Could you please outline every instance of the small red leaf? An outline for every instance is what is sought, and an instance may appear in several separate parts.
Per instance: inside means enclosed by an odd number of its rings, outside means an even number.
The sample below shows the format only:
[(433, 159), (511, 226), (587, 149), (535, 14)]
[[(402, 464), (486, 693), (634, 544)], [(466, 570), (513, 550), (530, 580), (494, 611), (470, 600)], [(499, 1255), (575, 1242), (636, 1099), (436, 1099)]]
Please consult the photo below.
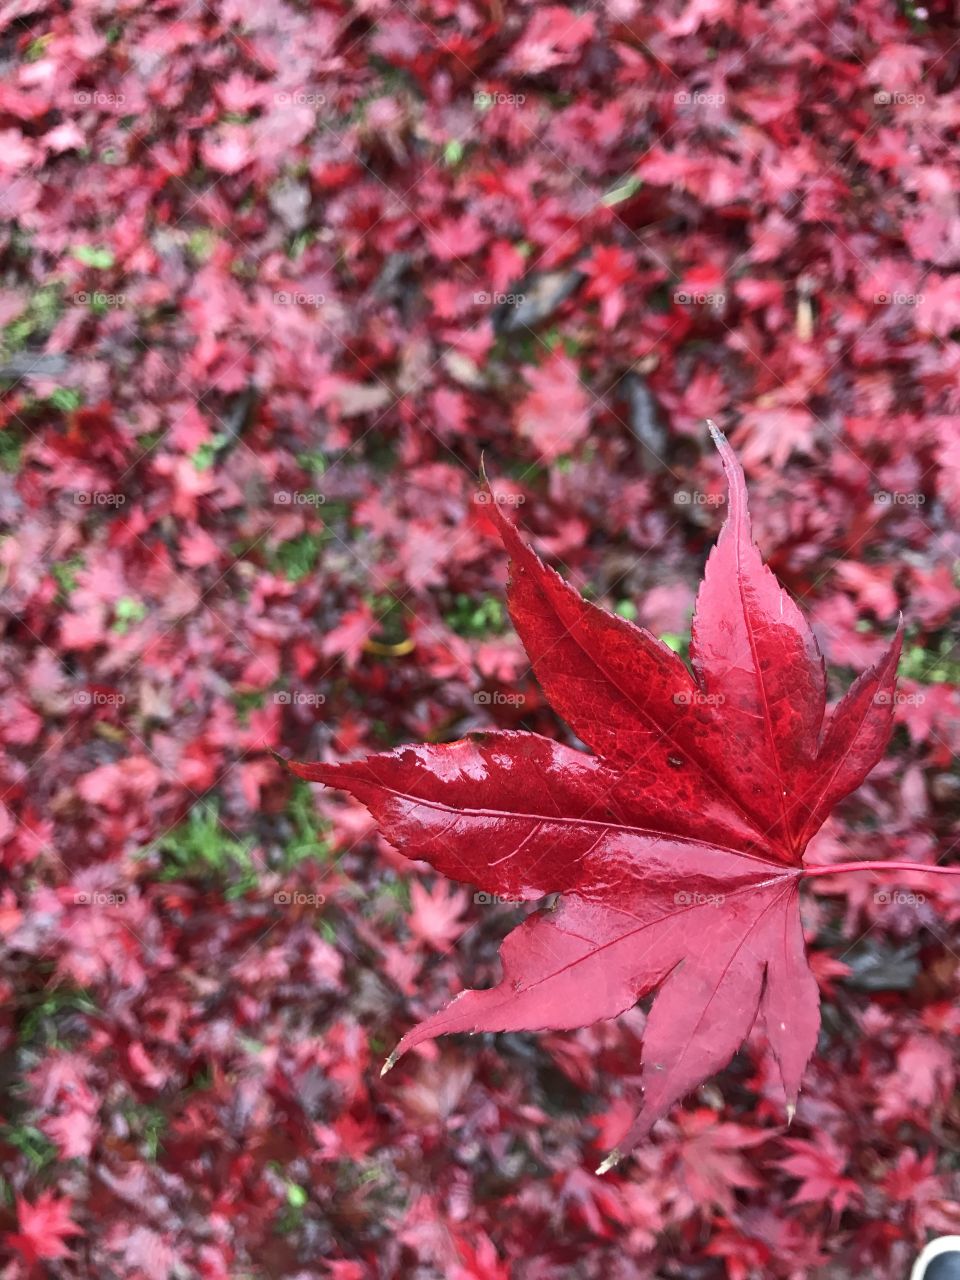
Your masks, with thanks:
[(19, 1232), (8, 1234), (7, 1242), (21, 1254), (29, 1265), (33, 1265), (43, 1260), (55, 1260), (71, 1255), (65, 1239), (71, 1235), (83, 1234), (82, 1230), (70, 1218), (71, 1201), (69, 1197), (58, 1198), (51, 1190), (39, 1194), (34, 1204), (18, 1196), (16, 1203)]

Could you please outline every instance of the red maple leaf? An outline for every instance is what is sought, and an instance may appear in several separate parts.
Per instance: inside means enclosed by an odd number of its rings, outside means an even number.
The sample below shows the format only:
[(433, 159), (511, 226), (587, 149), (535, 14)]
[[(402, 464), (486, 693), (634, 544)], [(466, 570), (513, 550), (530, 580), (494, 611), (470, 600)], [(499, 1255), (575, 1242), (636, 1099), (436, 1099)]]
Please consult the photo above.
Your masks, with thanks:
[(421, 883), (414, 882), (410, 888), (412, 909), (409, 919), (409, 926), (413, 934), (425, 943), (441, 951), (447, 949), (464, 931), (467, 925), (460, 919), (468, 899), (462, 890), (447, 889), (441, 882), (428, 891)]
[(531, 389), (517, 405), (515, 420), (519, 434), (531, 441), (544, 460), (550, 461), (573, 448), (589, 432), (590, 408), (588, 394), (581, 383), (574, 363), (558, 351), (550, 356), (543, 364), (526, 375)]
[(488, 732), (445, 745), (411, 746), (339, 764), (292, 764), (298, 776), (348, 790), (367, 806), (392, 844), (451, 878), (515, 900), (559, 894), (551, 907), (525, 920), (502, 945), (503, 980), (491, 989), (465, 992), (406, 1035), (388, 1060), (441, 1033), (578, 1027), (619, 1015), (647, 993), (658, 990), (644, 1031), (643, 1108), (619, 1148), (629, 1150), (673, 1104), (732, 1058), (761, 1014), (791, 1112), (819, 1029), (819, 992), (805, 955), (798, 903), (805, 847), (836, 801), (859, 785), (883, 753), (890, 733), (900, 632), (881, 661), (864, 673), (827, 717), (823, 659), (803, 615), (763, 562), (751, 537), (743, 473), (726, 439), (711, 425), (729, 483), (729, 514), (706, 566), (692, 627), (692, 673), (677, 654), (647, 631), (586, 601), (526, 545), (495, 503), (490, 504), (512, 561), (509, 610), (546, 696), (594, 755), (527, 732)]
[(24, 1198), (18, 1197), (16, 1203), (19, 1232), (8, 1234), (6, 1242), (18, 1251), (31, 1266), (42, 1260), (53, 1260), (69, 1256), (70, 1252), (64, 1241), (65, 1237), (84, 1233), (70, 1218), (71, 1201), (69, 1197), (58, 1198), (52, 1191), (44, 1191), (38, 1197), (36, 1203), (32, 1204)]
[(827, 1133), (819, 1133), (816, 1143), (790, 1138), (784, 1143), (793, 1154), (778, 1162), (780, 1168), (800, 1181), (801, 1185), (793, 1196), (792, 1204), (827, 1202), (838, 1219), (846, 1207), (862, 1200), (863, 1193), (856, 1181), (844, 1175), (848, 1157), (836, 1141)]

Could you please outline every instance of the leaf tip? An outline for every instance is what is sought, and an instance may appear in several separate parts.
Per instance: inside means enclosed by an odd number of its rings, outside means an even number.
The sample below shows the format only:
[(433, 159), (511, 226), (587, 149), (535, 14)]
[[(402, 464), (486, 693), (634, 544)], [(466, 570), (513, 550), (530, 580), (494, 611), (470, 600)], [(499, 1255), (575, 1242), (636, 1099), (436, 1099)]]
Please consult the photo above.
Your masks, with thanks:
[(380, 1073), (380, 1077), (383, 1078), (396, 1064), (398, 1057), (397, 1049), (389, 1054), (382, 1067)]
[(623, 1157), (622, 1153), (618, 1148), (614, 1148), (596, 1169), (596, 1173), (599, 1177), (606, 1173), (619, 1164)]
[(733, 461), (734, 456), (732, 448), (726, 436), (713, 419), (709, 418), (705, 420), (713, 443), (720, 454), (726, 471), (728, 467), (728, 462)]
[(797, 1110), (796, 1104), (793, 1100), (787, 1103), (786, 1111), (787, 1115), (787, 1124), (788, 1128), (791, 1126)]

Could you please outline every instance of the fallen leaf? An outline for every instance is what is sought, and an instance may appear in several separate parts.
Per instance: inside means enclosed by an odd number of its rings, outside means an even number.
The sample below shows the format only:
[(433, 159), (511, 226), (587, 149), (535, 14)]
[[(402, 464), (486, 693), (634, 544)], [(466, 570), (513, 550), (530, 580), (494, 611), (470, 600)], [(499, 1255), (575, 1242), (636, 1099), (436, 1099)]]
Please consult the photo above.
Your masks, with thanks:
[(644, 1032), (643, 1107), (620, 1147), (628, 1151), (672, 1105), (731, 1059), (761, 1013), (791, 1112), (819, 1029), (819, 993), (806, 959), (799, 910), (804, 848), (837, 799), (859, 785), (882, 754), (890, 732), (899, 634), (882, 660), (858, 679), (827, 720), (823, 660), (805, 618), (765, 565), (751, 537), (743, 472), (725, 438), (713, 429), (729, 485), (729, 514), (707, 563), (692, 628), (692, 673), (672, 650), (643, 629), (588, 602), (535, 556), (495, 503), (491, 505), (512, 561), (510, 613), (549, 701), (596, 755), (590, 756), (529, 732), (493, 732), (441, 746), (413, 746), (341, 764), (292, 764), (298, 776), (346, 789), (366, 805), (399, 851), (490, 894), (528, 900), (559, 893), (555, 906), (524, 921), (502, 945), (503, 978), (495, 988), (466, 992), (411, 1030), (388, 1060), (444, 1032), (577, 1028), (622, 1013), (648, 992), (658, 990)]

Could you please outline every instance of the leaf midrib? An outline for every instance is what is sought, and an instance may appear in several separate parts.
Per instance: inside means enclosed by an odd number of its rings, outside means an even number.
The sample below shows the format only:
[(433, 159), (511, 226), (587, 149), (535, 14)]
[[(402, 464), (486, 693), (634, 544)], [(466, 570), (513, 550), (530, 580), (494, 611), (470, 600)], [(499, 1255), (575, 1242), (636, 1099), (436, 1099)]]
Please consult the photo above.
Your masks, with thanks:
[[(537, 814), (505, 809), (492, 809), (456, 806), (374, 782), (375, 786), (382, 792), (445, 812), (466, 816), (497, 818), (507, 817), (534, 822), (550, 822), (564, 824), (582, 824), (627, 834), (635, 834), (662, 840), (672, 840), (756, 862), (762, 865), (789, 872), (791, 868), (779, 862), (713, 842), (671, 832), (619, 823), (613, 823), (594, 818), (552, 814)], [(370, 780), (360, 778), (361, 785), (370, 786)]]

